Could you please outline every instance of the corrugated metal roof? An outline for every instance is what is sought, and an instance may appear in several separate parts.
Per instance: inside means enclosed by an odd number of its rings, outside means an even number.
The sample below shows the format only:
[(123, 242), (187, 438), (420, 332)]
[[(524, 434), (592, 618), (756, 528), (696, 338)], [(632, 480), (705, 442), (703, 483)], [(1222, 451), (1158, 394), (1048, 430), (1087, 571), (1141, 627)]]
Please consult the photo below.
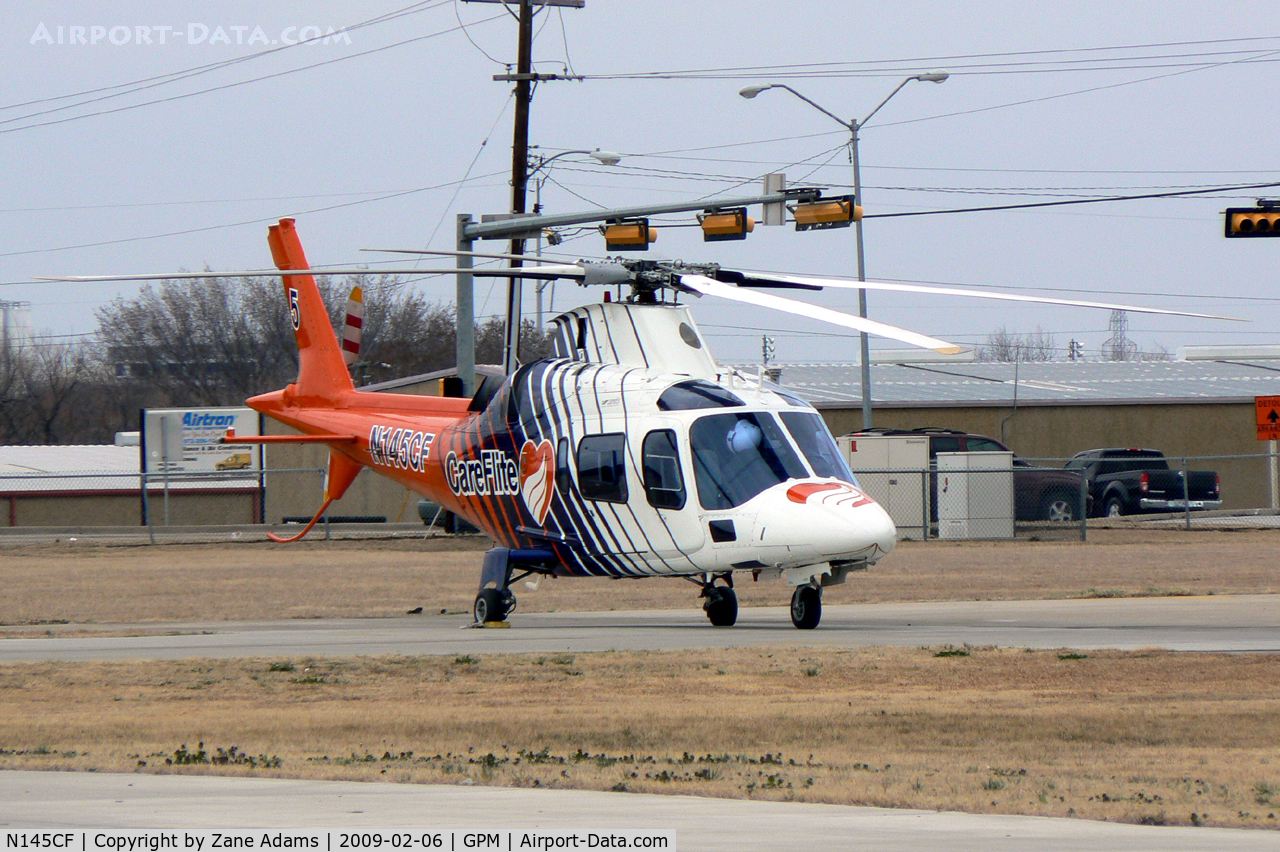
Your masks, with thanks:
[(127, 473), (137, 473), (139, 466), (139, 448), (108, 445), (14, 445), (0, 447), (0, 476), (110, 472)]
[(0, 446), (0, 492), (63, 491), (114, 491), (139, 493), (139, 447), (121, 447), (112, 445), (30, 446)]
[[(39, 492), (118, 492), (138, 494), (140, 490), (139, 447), (104, 445), (0, 445), (0, 494)], [(258, 487), (256, 478), (228, 478), (215, 476), (187, 477), (171, 479), (170, 489), (179, 491), (209, 489), (249, 490)], [(157, 475), (148, 479), (148, 491), (153, 493), (163, 489), (163, 482)]]
[[(1280, 395), (1280, 361), (1148, 361), (1144, 362), (1056, 362), (1020, 363), (1016, 368), (1018, 402), (1088, 402), (1250, 399), (1262, 395)], [(946, 363), (918, 364), (871, 364), (872, 400), (878, 403), (1011, 403), (1014, 397), (1015, 364), (977, 362), (964, 364)], [(858, 364), (781, 364), (781, 384), (814, 403), (855, 402), (861, 401), (860, 370)]]

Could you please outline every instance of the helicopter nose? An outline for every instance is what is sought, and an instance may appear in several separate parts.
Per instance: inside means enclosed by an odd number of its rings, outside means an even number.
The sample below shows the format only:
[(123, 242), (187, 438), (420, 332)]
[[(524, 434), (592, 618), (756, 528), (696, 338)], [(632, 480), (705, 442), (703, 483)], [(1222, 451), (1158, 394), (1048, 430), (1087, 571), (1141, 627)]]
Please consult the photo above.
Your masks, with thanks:
[(866, 560), (873, 563), (892, 550), (896, 542), (896, 527), (884, 508), (855, 486), (841, 481), (823, 480), (791, 484), (785, 491), (785, 499), (796, 520), (795, 534), (802, 536), (805, 543), (815, 547), (826, 560)]

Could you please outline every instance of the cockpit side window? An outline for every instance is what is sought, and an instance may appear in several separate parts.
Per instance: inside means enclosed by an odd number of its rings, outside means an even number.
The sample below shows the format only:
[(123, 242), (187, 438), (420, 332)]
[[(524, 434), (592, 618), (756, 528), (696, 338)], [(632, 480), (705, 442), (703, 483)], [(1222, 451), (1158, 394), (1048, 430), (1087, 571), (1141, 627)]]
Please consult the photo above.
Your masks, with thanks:
[(702, 380), (690, 380), (673, 385), (661, 394), (658, 401), (658, 408), (663, 411), (706, 409), (711, 408), (738, 407), (745, 404), (737, 395), (713, 383)]
[(583, 498), (590, 500), (625, 503), (628, 497), (625, 462), (625, 435), (618, 433), (586, 436), (579, 443), (577, 457), (579, 491)]
[(694, 422), (690, 429), (690, 443), (700, 504), (704, 509), (713, 510), (733, 508), (749, 500), (766, 489), (783, 481), (807, 476), (807, 472), (775, 419), (767, 413), (726, 413), (705, 416)]
[(782, 420), (817, 476), (835, 478), (857, 485), (856, 480), (842, 457), (821, 416), (815, 413), (783, 411), (780, 415)]
[(649, 503), (657, 508), (678, 510), (685, 506), (686, 494), (677, 446), (676, 433), (670, 429), (650, 431), (643, 442), (643, 481)]

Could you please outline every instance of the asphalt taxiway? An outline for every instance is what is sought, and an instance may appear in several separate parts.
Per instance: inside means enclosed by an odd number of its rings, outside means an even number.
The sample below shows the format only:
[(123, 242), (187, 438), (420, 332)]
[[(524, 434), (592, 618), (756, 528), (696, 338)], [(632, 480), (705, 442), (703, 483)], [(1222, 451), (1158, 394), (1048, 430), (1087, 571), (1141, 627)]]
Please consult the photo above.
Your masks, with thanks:
[(928, 811), (564, 790), (412, 785), (241, 778), (78, 773), (0, 772), (0, 829), (316, 828), (389, 830), (407, 828), (499, 831), (528, 829), (617, 830), (676, 830), (676, 847), (680, 852), (771, 849), (838, 850), (897, 850), (901, 852), (1176, 852), (1208, 849), (1245, 852), (1280, 849), (1280, 831), (1142, 826), (1057, 818), (977, 815)]
[(763, 646), (831, 647), (972, 645), (1027, 648), (1128, 649), (1155, 647), (1181, 651), (1280, 652), (1280, 595), (1254, 595), (1038, 601), (983, 601), (827, 606), (818, 630), (794, 630), (785, 607), (743, 608), (733, 628), (712, 628), (699, 609), (576, 613), (513, 614), (507, 629), (471, 629), (465, 615), (419, 615), (390, 618), (181, 623), (61, 625), (42, 628), (42, 635), (0, 640), (0, 662), (59, 660), (69, 661), (322, 655), (522, 653), (703, 649)]

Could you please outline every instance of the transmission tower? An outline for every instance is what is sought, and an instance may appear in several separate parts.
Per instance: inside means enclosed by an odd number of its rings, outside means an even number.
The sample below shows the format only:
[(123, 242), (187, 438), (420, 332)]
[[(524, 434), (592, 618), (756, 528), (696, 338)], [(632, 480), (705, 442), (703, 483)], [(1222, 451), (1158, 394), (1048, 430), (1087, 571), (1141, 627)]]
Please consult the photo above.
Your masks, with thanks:
[(1101, 355), (1105, 360), (1114, 361), (1125, 361), (1138, 360), (1138, 347), (1134, 342), (1128, 339), (1128, 323), (1127, 312), (1122, 310), (1112, 310), (1109, 325), (1111, 336), (1101, 347)]

